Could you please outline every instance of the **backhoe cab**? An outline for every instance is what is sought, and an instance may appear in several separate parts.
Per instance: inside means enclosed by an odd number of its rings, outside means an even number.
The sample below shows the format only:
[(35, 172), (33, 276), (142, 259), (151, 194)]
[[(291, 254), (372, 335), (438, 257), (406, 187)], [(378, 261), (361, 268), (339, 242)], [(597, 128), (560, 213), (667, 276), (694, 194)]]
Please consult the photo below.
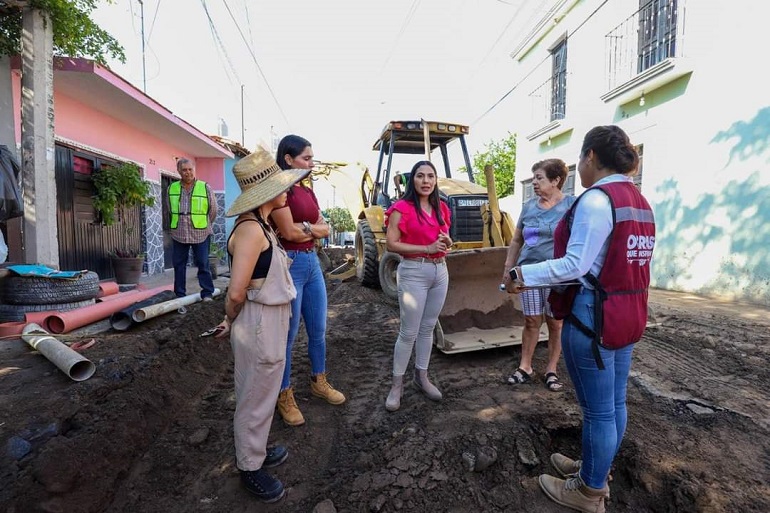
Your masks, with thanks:
[[(450, 279), (449, 291), (433, 337), (436, 347), (446, 353), (469, 351), (519, 343), (523, 317), (514, 307), (515, 297), (499, 291), (499, 284), (507, 249), (513, 234), (513, 225), (508, 215), (500, 211), (494, 191), (494, 176), (491, 168), (484, 170), (489, 189), (474, 183), (473, 171), (465, 140), (469, 126), (431, 121), (391, 121), (385, 126), (372, 149), (378, 152), (378, 163), (374, 178), (366, 169), (360, 183), (361, 210), (350, 213), (358, 221), (355, 239), (355, 258), (356, 276), (363, 285), (375, 288), (380, 286), (387, 297), (398, 299), (396, 272), (401, 256), (387, 251), (384, 213), (405, 191), (408, 173), (417, 161), (429, 159), (437, 169), (440, 197), (448, 205), (452, 218), (450, 233), (454, 246), (446, 258)], [(453, 167), (455, 172), (468, 174), (466, 179), (453, 179)]]

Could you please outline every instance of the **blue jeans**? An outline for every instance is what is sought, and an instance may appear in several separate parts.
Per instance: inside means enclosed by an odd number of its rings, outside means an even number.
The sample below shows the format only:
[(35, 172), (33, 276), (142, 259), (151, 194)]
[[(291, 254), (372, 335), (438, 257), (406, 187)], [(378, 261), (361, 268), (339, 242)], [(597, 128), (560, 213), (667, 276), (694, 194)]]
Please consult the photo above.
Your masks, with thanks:
[(214, 290), (213, 279), (210, 271), (208, 258), (211, 235), (202, 242), (197, 244), (185, 244), (172, 239), (172, 263), (174, 270), (174, 292), (177, 297), (182, 297), (186, 295), (186, 271), (190, 247), (193, 250), (194, 262), (198, 269), (197, 277), (201, 290), (201, 297), (212, 297)]
[(300, 315), (304, 319), (308, 340), (308, 355), (310, 359), (312, 376), (325, 372), (325, 365), (326, 345), (325, 338), (327, 314), (327, 303), (326, 286), (317, 255), (313, 252), (307, 252), (288, 250), (287, 255), (293, 260), (289, 270), (298, 294), (291, 304), (291, 316), (287, 341), (286, 360), (281, 388), (282, 391), (290, 387), (291, 365), (291, 356), (293, 344), (299, 331)]
[[(562, 347), (566, 366), (574, 385), (578, 401), (583, 413), (581, 477), (588, 487), (599, 489), (604, 487), (614, 458), (619, 449), (626, 428), (627, 418), (626, 400), (627, 382), (632, 360), (633, 344), (617, 350), (611, 350), (599, 347), (605, 370), (599, 370), (592, 349), (592, 339), (568, 321), (564, 321), (562, 335)], [(594, 328), (594, 318), (593, 291), (584, 291), (577, 295), (573, 308), (573, 314), (588, 327)]]

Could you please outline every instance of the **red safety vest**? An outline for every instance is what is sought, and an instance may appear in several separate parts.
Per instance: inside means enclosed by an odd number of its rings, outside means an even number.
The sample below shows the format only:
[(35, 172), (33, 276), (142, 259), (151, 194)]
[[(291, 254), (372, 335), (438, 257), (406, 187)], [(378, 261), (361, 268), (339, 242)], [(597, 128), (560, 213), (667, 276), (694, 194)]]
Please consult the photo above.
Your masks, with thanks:
[[(638, 341), (643, 334), (647, 321), (648, 290), (650, 281), (650, 264), (655, 243), (655, 222), (651, 206), (631, 182), (615, 182), (592, 187), (604, 192), (610, 199), (613, 218), (613, 227), (606, 257), (598, 278), (589, 273), (584, 276), (594, 289), (595, 309), (594, 330), (584, 325), (572, 313), (572, 304), (580, 286), (571, 286), (562, 292), (552, 291), (549, 297), (549, 302), (556, 319), (565, 319), (594, 339), (594, 353), (599, 367), (603, 368), (598, 345), (610, 349), (618, 349)], [(562, 258), (566, 253), (573, 217), (581, 195), (557, 226), (554, 235), (554, 258)]]

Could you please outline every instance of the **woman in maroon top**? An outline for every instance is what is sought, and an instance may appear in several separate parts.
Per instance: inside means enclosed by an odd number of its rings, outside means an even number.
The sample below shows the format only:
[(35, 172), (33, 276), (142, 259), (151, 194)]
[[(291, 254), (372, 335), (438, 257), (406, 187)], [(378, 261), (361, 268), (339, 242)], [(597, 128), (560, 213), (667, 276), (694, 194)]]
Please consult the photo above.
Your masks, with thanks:
[[(338, 405), (345, 402), (345, 396), (331, 386), (327, 380), (325, 367), (326, 345), (325, 337), (327, 313), (327, 301), (325, 281), (315, 249), (315, 240), (328, 237), (330, 230), (321, 213), (316, 196), (311, 188), (299, 183), (289, 190), (286, 206), (272, 211), (271, 219), (277, 230), (282, 245), (292, 260), (290, 271), (298, 296), (291, 302), (292, 312), (288, 335), (285, 369), (277, 406), (281, 416), (287, 425), (298, 426), (304, 424), (305, 420), (296, 403), (291, 382), (291, 356), (293, 344), (298, 333), (301, 316), (304, 320), (308, 337), (308, 354), (311, 364), (310, 390), (313, 395), (324, 399), (331, 404)], [(310, 142), (296, 135), (287, 135), (280, 142), (277, 151), (276, 161), (281, 169), (314, 169), (313, 152)]]

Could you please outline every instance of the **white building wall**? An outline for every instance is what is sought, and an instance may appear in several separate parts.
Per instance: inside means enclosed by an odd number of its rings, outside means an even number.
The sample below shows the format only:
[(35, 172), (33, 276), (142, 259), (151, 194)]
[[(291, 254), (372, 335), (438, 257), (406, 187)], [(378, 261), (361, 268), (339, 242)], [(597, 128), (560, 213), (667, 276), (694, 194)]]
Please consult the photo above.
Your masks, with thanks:
[[(512, 59), (521, 82), (502, 109), (509, 111), (510, 131), (518, 134), (517, 179), (514, 219), (521, 209), (522, 180), (529, 178), (532, 162), (554, 156), (576, 165), (583, 136), (593, 125), (618, 124), (630, 135), (633, 144), (644, 144), (642, 189), (656, 213), (658, 235), (653, 264), (653, 287), (748, 299), (770, 305), (770, 101), (762, 56), (769, 4), (745, 0), (728, 3), (706, 0), (682, 2), (684, 34), (678, 41), (685, 56), (676, 59), (677, 73), (684, 66), (692, 72), (654, 90), (637, 89), (636, 97), (603, 101), (600, 97), (608, 91), (604, 36), (638, 9), (638, 0), (612, 0), (601, 6), (601, 0), (566, 1), (566, 14), (525, 56)], [(551, 76), (551, 61), (547, 49), (565, 33), (571, 34), (568, 40), (567, 113), (561, 127), (530, 141), (526, 137), (544, 126), (528, 95)], [(646, 99), (643, 107), (638, 104), (642, 90)], [(576, 194), (582, 190), (577, 179)]]

